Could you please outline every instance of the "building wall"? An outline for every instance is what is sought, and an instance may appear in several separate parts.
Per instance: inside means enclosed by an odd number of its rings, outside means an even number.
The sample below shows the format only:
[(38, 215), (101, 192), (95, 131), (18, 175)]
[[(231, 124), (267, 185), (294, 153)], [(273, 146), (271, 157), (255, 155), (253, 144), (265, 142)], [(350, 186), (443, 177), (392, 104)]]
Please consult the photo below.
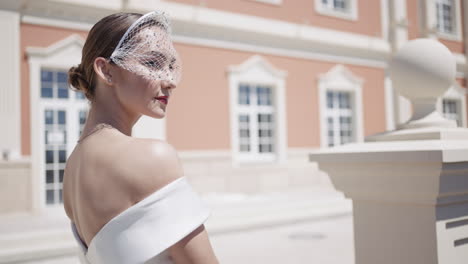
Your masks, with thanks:
[(372, 36), (381, 36), (382, 32), (381, 25), (380, 12), (374, 12), (381, 9), (381, 5), (380, 1), (356, 1), (358, 4), (358, 20), (354, 21), (316, 13), (315, 0), (282, 1), (280, 5), (269, 4), (253, 0), (243, 0), (239, 1), (225, 0), (171, 0), (170, 2), (180, 3), (232, 12), (261, 17), (280, 20), (294, 23), (305, 24), (336, 30)]
[[(167, 140), (181, 150), (195, 150), (230, 149), (229, 90), (228, 81), (226, 72), (229, 66), (240, 64), (255, 54), (246, 52), (181, 44), (175, 45), (183, 60), (183, 77), (170, 103), (167, 120)], [(318, 76), (329, 71), (336, 63), (260, 54), (275, 67), (287, 71), (286, 86), (286, 100), (288, 143), (288, 147), (320, 147), (320, 133), (318, 93)], [(364, 135), (385, 131), (384, 69), (351, 65), (344, 65), (355, 74), (365, 80), (363, 87), (364, 111)]]
[(32, 209), (31, 197), (34, 191), (31, 176), (31, 164), (29, 160), (1, 161), (0, 159), (0, 215), (17, 212), (26, 212)]

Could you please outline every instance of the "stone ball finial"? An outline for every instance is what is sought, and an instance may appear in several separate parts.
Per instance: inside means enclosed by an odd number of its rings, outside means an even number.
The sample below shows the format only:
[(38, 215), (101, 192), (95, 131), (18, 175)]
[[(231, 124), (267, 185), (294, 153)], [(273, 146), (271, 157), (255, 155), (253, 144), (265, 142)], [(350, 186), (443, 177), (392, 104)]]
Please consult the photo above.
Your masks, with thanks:
[(428, 39), (422, 38), (409, 41), (403, 45), (390, 61), (390, 75), (394, 89), (400, 94), (408, 98), (413, 104), (414, 113), (410, 121), (420, 119), (436, 111), (436, 105), (437, 99), (455, 82), (456, 66), (455, 58), (448, 48), (441, 43), (434, 39)]

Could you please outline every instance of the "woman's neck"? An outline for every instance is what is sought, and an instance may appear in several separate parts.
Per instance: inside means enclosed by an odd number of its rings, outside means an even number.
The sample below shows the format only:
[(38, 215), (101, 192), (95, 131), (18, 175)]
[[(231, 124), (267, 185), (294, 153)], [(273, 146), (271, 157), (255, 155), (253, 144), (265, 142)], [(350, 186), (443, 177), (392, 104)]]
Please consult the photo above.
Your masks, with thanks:
[(90, 109), (89, 112), (84, 129), (84, 131), (89, 131), (93, 129), (97, 125), (101, 123), (106, 123), (112, 126), (117, 129), (122, 133), (128, 136), (132, 136), (132, 129), (134, 125), (142, 115), (132, 116), (128, 115), (123, 109), (117, 106), (112, 107), (98, 102), (93, 104)]

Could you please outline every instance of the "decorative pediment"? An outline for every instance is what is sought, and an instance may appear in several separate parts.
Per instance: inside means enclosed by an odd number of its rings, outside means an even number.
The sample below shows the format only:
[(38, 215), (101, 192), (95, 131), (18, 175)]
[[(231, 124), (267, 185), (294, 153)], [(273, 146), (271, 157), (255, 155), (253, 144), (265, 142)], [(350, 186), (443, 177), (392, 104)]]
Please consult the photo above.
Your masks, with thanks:
[(287, 72), (283, 70), (280, 70), (275, 67), (264, 58), (259, 55), (254, 55), (240, 65), (231, 66), (227, 69), (230, 73), (245, 74), (249, 73), (256, 76), (260, 79), (263, 75), (266, 78), (279, 78), (283, 79), (287, 76)]
[(28, 58), (30, 62), (36, 61), (40, 61), (41, 65), (46, 66), (65, 68), (69, 67), (73, 65), (79, 64), (81, 60), (81, 55), (82, 49), (85, 41), (80, 35), (74, 34), (51, 45), (47, 47), (27, 47), (26, 51)]
[(464, 97), (467, 93), (466, 88), (461, 87), (456, 81), (455, 81), (453, 85), (444, 93), (443, 97), (446, 98), (457, 98)]
[(359, 77), (354, 74), (347, 68), (343, 65), (339, 64), (330, 69), (327, 73), (319, 75), (319, 79), (321, 82), (325, 82), (332, 86), (338, 86), (343, 87), (350, 86), (361, 86), (364, 81), (363, 79)]

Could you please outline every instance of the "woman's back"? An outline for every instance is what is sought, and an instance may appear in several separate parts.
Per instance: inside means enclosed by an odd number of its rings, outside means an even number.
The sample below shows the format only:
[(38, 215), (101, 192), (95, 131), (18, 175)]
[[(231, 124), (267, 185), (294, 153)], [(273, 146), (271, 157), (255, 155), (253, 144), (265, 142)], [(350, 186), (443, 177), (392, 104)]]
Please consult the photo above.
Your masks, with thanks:
[[(149, 168), (158, 166), (155, 164), (167, 162), (171, 158), (166, 156), (172, 154), (169, 145), (162, 141), (129, 137), (113, 129), (103, 129), (91, 135), (78, 144), (68, 159), (66, 165), (63, 185), (64, 195), (64, 204), (67, 215), (75, 225), (80, 236), (88, 247), (93, 238), (102, 227), (113, 218), (147, 196), (181, 176), (181, 172), (176, 169), (167, 173), (163, 171), (155, 171)], [(171, 166), (166, 163), (161, 168)]]

